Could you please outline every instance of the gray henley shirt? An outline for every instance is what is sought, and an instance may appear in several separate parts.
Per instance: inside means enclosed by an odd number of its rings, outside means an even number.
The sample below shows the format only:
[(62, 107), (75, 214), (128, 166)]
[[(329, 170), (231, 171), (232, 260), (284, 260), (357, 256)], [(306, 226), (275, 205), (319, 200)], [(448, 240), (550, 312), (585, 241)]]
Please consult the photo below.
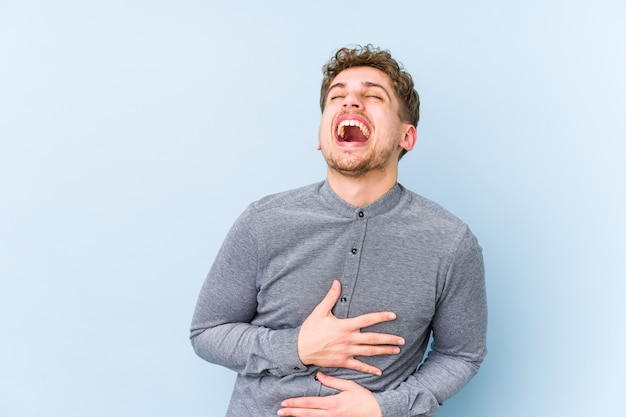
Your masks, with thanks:
[[(296, 352), (299, 327), (328, 291), (334, 279), (341, 280), (342, 294), (333, 311), (338, 318), (348, 318), (371, 312), (392, 311), (398, 315), (396, 320), (375, 325), (366, 330), (402, 336), (406, 341), (399, 354), (358, 358), (381, 369), (382, 377), (341, 368), (320, 369), (330, 375), (354, 381), (373, 392), (385, 417), (431, 416), (476, 373), (486, 353), (485, 343), (487, 314), (482, 251), (474, 236), (465, 224), (438, 205), (396, 184), (385, 196), (365, 207), (353, 207), (337, 196), (325, 182), (266, 197), (250, 205), (231, 228), (201, 289), (191, 326), (191, 342), (197, 354), (207, 361), (225, 366), (238, 374), (226, 417), (274, 417), (283, 399), (295, 397), (332, 395), (338, 392), (322, 385), (314, 377), (319, 367), (302, 365)], [(428, 357), (420, 366), (432, 331), (433, 341)]]

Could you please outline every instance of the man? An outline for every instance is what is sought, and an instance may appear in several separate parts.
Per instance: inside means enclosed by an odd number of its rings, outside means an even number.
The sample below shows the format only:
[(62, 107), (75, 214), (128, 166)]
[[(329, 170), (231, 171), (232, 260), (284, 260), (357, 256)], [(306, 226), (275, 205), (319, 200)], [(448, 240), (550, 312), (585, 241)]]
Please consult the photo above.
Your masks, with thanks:
[[(202, 287), (191, 326), (191, 342), (199, 357), (227, 367), (238, 373), (227, 416), (231, 417), (260, 416), (354, 416), (371, 417), (431, 416), (476, 373), (485, 355), (486, 306), (482, 250), (466, 225), (439, 206), (397, 184), (399, 158), (415, 146), (420, 103), (411, 78), (387, 52), (368, 46), (339, 50), (325, 67), (320, 101), (322, 110), (318, 146), (328, 164), (326, 181), (264, 198), (250, 205), (232, 227)], [(431, 332), (434, 342), (426, 360), (421, 364)]]

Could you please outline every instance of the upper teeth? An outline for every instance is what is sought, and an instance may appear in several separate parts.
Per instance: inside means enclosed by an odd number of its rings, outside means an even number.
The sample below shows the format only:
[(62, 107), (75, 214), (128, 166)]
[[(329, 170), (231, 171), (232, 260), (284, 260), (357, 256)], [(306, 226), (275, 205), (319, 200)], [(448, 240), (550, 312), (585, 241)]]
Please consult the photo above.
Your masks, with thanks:
[(369, 137), (370, 133), (369, 129), (361, 122), (356, 120), (344, 120), (339, 123), (338, 128), (338, 136), (342, 138), (344, 137), (345, 131), (345, 127), (348, 126), (355, 126), (359, 128), (364, 136), (367, 138)]

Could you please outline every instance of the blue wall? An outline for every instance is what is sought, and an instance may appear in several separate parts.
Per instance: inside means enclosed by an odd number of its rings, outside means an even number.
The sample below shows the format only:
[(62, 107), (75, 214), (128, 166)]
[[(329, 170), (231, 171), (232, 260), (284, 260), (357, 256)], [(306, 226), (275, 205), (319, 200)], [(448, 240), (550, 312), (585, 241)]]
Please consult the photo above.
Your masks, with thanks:
[(626, 345), (624, 326), (625, 214), (626, 60), (624, 50), (626, 7), (621, 1), (533, 1), (517, 4), (494, 1), (395, 1), (235, 2), (157, 1), (101, 2), (57, 1), (0, 2), (0, 396), (0, 413), (3, 417), (154, 416), (220, 416), (225, 411), (234, 374), (196, 358), (188, 342), (188, 327), (200, 285), (230, 224), (249, 202), (264, 195), (323, 179), (326, 167), (315, 147), (319, 119), (318, 96), (322, 65), (335, 49), (348, 43), (372, 43), (390, 49), (414, 76), (423, 103), (417, 148), (401, 161), (401, 183), (438, 202), (469, 223), (484, 247), (490, 307), (489, 354), (479, 375), (441, 410), (440, 416), (521, 417), (626, 416), (622, 395)]

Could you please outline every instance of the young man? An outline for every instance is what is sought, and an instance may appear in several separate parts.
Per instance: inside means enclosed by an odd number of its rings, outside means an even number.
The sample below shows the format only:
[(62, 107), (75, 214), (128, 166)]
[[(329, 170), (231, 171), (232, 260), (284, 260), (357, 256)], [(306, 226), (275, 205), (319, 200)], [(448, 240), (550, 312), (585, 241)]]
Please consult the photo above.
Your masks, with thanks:
[[(202, 288), (191, 326), (191, 343), (200, 357), (238, 372), (227, 416), (231, 417), (308, 416), (376, 417), (433, 416), (445, 400), (458, 391), (477, 371), (485, 355), (486, 304), (482, 250), (467, 226), (442, 208), (397, 184), (399, 158), (415, 146), (420, 103), (410, 75), (386, 52), (370, 46), (339, 50), (324, 68), (321, 101), (322, 112), (318, 146), (328, 164), (326, 181), (261, 199), (248, 207), (231, 228)], [(432, 349), (420, 367), (431, 332), (433, 336)]]

